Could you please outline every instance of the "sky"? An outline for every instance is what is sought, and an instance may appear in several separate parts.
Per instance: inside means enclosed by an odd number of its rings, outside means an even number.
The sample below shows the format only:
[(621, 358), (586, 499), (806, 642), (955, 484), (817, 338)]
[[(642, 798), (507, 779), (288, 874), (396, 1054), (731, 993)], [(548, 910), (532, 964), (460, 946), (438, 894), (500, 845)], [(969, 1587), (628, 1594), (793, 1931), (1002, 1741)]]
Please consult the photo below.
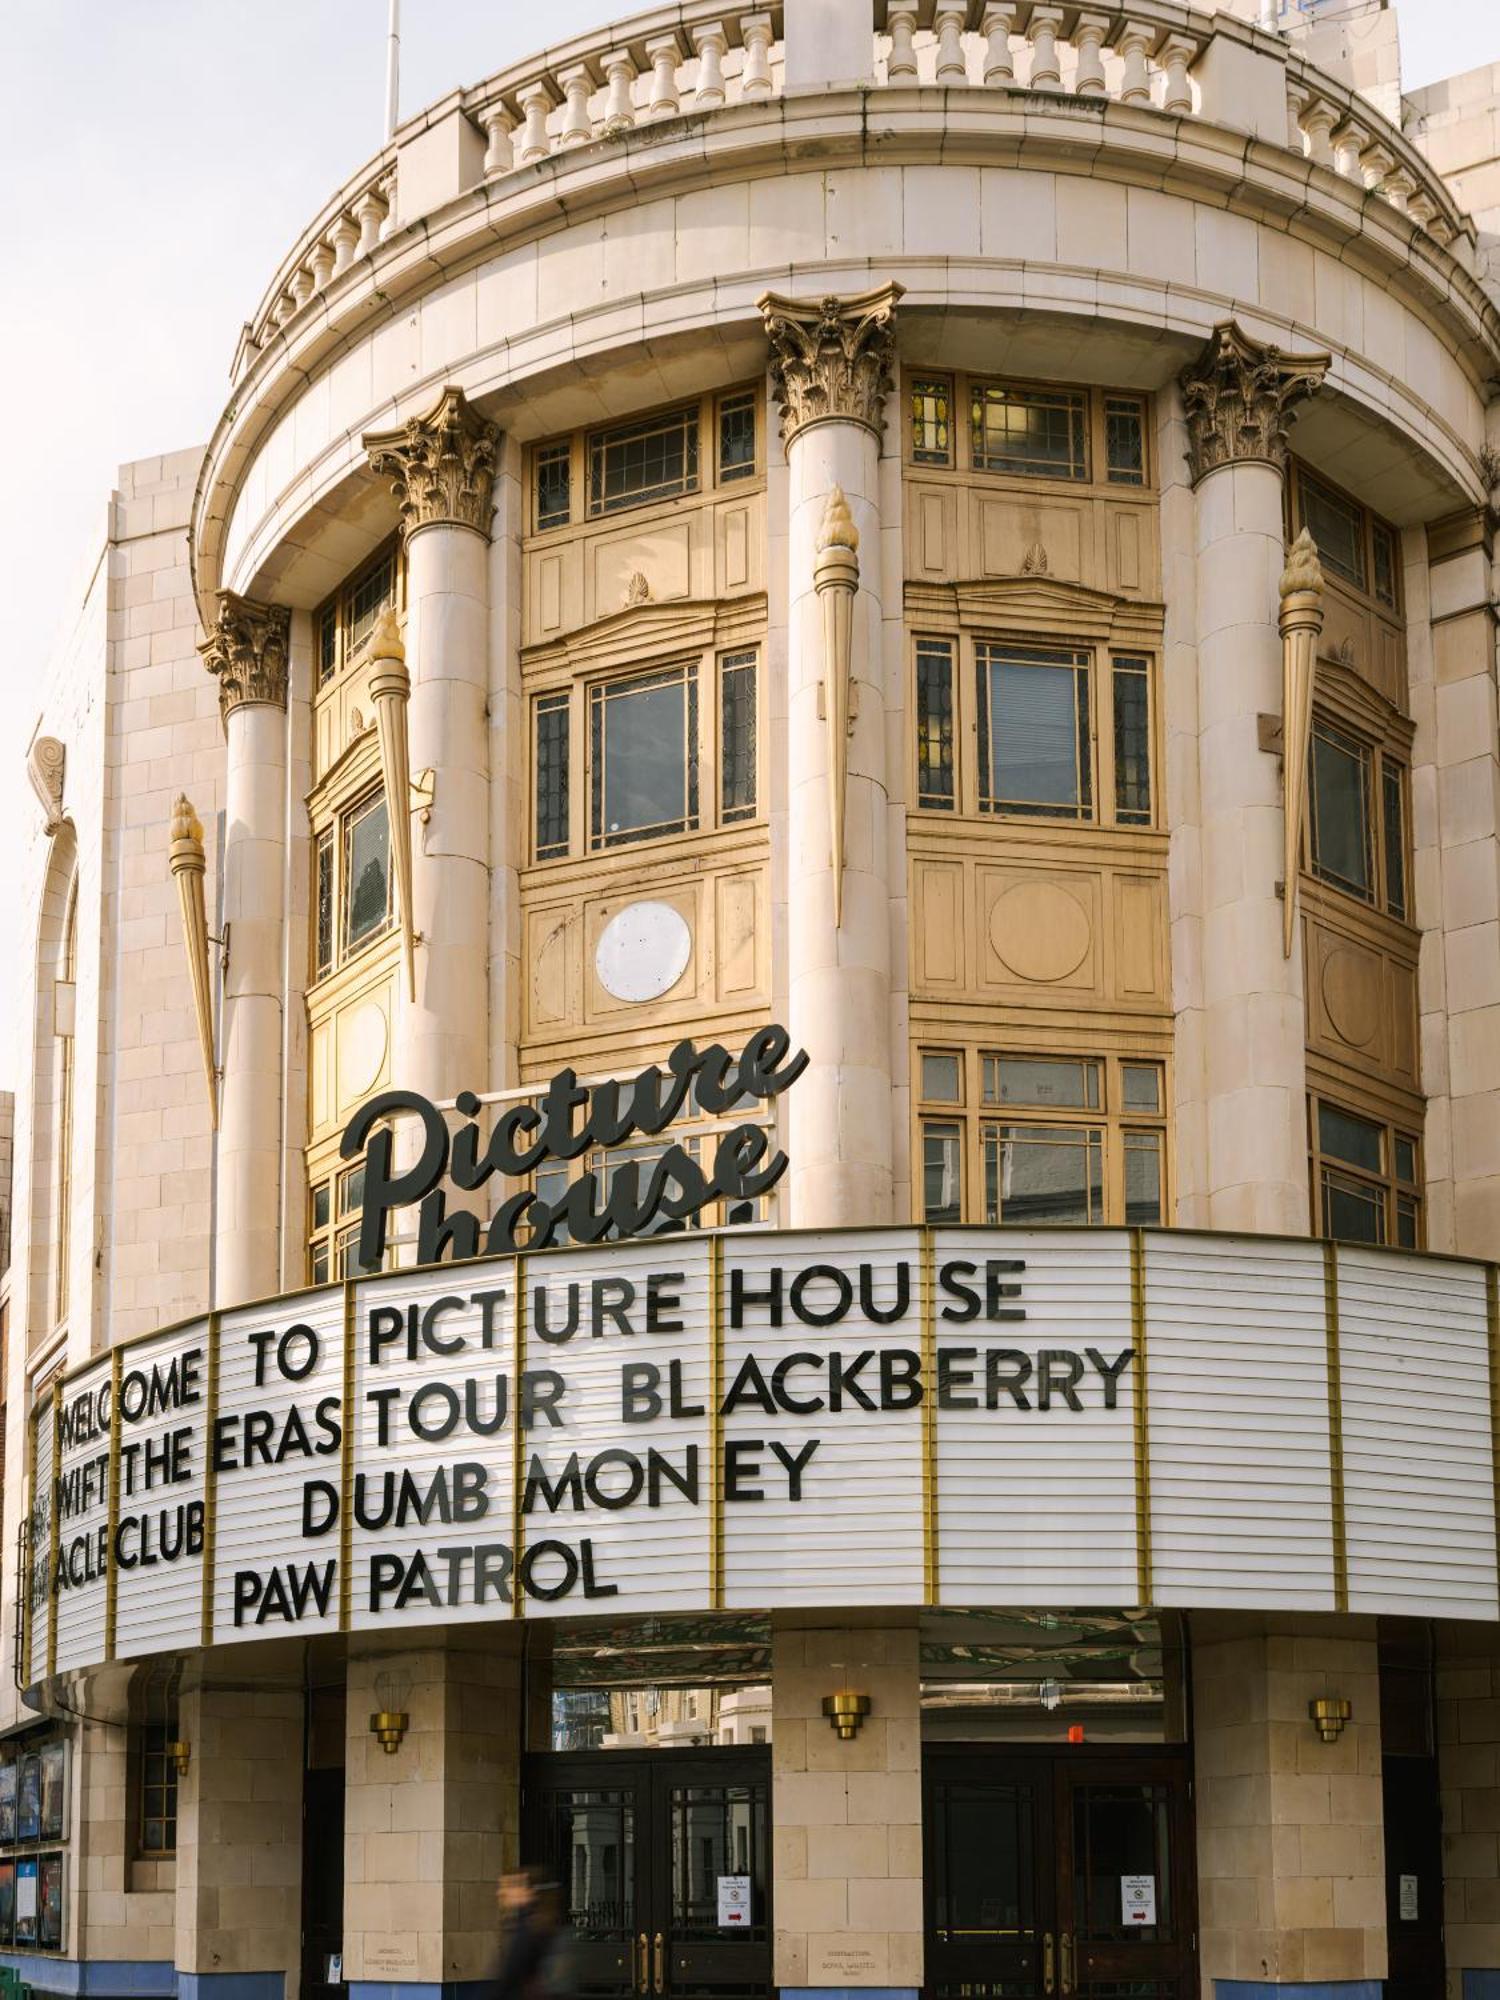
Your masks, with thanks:
[[(35, 690), (70, 623), (98, 549), (104, 508), (120, 463), (205, 442), (226, 399), (234, 343), (275, 267), (310, 216), (383, 140), (387, 0), (0, 0), (0, 369), (12, 465), (0, 488), (0, 593), (8, 628), (0, 659), (0, 742), (11, 760), (0, 786), (0, 936), (15, 935), (18, 843), (34, 804), (19, 760), (36, 720)], [(637, 8), (617, 0), (549, 0), (544, 10), (512, 0), (404, 0), (400, 106), (405, 117), (450, 89)], [(1404, 85), (1408, 89), (1500, 58), (1500, 22), (1493, 0), (1400, 0)], [(7, 1061), (25, 954), (0, 953), (0, 1066)]]

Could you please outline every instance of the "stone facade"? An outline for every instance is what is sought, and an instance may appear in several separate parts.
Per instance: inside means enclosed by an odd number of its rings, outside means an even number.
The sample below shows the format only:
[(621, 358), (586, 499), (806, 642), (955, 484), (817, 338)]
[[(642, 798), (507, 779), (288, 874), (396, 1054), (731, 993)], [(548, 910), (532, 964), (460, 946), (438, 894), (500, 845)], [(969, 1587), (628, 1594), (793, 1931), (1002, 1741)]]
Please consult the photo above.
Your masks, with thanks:
[[(1388, 9), (1274, 31), (1252, 1), (1209, 15), (1149, 0), (1127, 18), (1045, 6), (823, 3), (722, 13), (696, 1), (440, 100), (327, 203), (247, 321), (229, 403), (205, 449), (123, 467), (75, 628), (12, 760), (37, 805), (24, 867), (27, 998), (15, 1073), (4, 1437), (7, 1535), (30, 1503), (29, 1419), (68, 1370), (155, 1328), (344, 1277), (359, 1204), (338, 1141), (351, 1109), (378, 1089), (522, 1097), (563, 1066), (610, 1076), (780, 1019), (811, 1061), (782, 1115), (791, 1173), (758, 1219), (805, 1227), (1006, 1221), (1016, 1163), (1001, 1058), (1076, 1066), (1104, 1095), (1048, 1107), (1050, 1137), (1087, 1124), (1098, 1160), (1079, 1220), (1305, 1236), (1333, 1232), (1338, 1199), (1380, 1203), (1382, 1241), (1500, 1257), (1500, 777), (1494, 547), (1500, 350), (1486, 72), (1401, 103)], [(72, 1757), (65, 1929), (57, 1950), (10, 1952), (39, 1992), (296, 2000), (302, 1984), (348, 1984), (354, 2000), (427, 2000), (484, 1978), (493, 1950), (492, 1880), (523, 1855), (525, 1757), (547, 1733), (547, 1647), (525, 1625), (455, 1624), (400, 1652), (364, 1641), (346, 1600), (324, 1634), (101, 1671), (81, 1712), (53, 1685), (0, 1690), (0, 1728), (29, 1744), (39, 1708)], [(1382, 1798), (1385, 1619), (1347, 1614), (1272, 1617), (1213, 1575), (1182, 1605), (1190, 1695), (1170, 1746), (1195, 1774), (1197, 1969), (1206, 2000), (1337, 1987), (1362, 2000), (1395, 1971)], [(923, 1653), (927, 1606), (775, 1614), (770, 1626), (771, 1982), (790, 1993), (914, 1995), (930, 1974)], [(1446, 1620), (1441, 1576), (1421, 1603), (1434, 1669), (1453, 2000), (1500, 1978), (1492, 1625)], [(995, 657), (1069, 673), (1068, 759), (1044, 758), (1047, 796), (1012, 795)], [(1318, 730), (1364, 786), (1359, 849), (1329, 858), (1285, 804)], [(632, 755), (694, 774), (654, 822), (611, 794), (612, 700), (626, 687), (658, 697)], [(333, 1772), (339, 1980), (316, 1978), (308, 1812)], [(144, 1844), (142, 1759), (177, 1771), (174, 1849)], [(184, 938), (171, 849), (197, 821), (204, 845), (202, 923)], [(655, 944), (620, 967), (603, 940), (647, 909)], [(857, 1735), (835, 1735), (823, 1704), (840, 1687), (871, 1699)], [(1382, 1162), (1342, 1160), (1324, 1106), (1365, 1132)], [(1316, 1504), (1341, 1511), (1342, 1445), (1329, 1436)], [(1321, 1740), (1308, 1705), (1337, 1696), (1353, 1714)], [(1286, 583), (1288, 527), (1319, 547)], [(1298, 630), (1312, 697), (1292, 700)]]

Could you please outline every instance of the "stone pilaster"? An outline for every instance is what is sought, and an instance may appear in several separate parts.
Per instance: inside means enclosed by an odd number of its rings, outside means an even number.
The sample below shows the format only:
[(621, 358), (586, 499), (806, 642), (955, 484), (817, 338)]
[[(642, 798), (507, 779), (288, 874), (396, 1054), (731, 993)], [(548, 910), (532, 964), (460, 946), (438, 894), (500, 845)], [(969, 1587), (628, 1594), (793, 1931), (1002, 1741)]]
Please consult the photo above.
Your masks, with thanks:
[(225, 1307), (280, 1290), (279, 1211), (282, 1171), (283, 1001), (287, 820), (287, 719), (290, 612), (224, 592), (213, 629), (198, 650), (218, 684), (226, 747), (223, 915), (229, 946), (223, 979), (216, 1241), (215, 1303)]
[(1201, 913), (1200, 993), (1189, 1026), (1199, 1065), (1205, 1158), (1197, 1206), (1208, 1227), (1302, 1233), (1310, 1226), (1306, 1160), (1303, 968), (1300, 944), (1287, 956), (1283, 948), (1284, 804), (1279, 760), (1260, 747), (1260, 715), (1280, 716), (1283, 689), (1279, 583), (1285, 566), (1283, 499), (1288, 413), (1321, 379), (1328, 357), (1285, 355), (1226, 324), (1181, 376), (1188, 460), (1195, 491), (1198, 885)]
[(790, 1222), (799, 1225), (874, 1223), (890, 1219), (893, 1171), (890, 899), (880, 464), (900, 287), (893, 284), (857, 297), (802, 301), (769, 295), (760, 302), (771, 346), (771, 381), (781, 408), (788, 477), (787, 888), (788, 1025), (795, 1044), (807, 1050), (811, 1062), (789, 1104)]
[[(449, 387), (426, 415), (364, 439), (373, 469), (389, 476), (400, 507), (407, 562), (406, 660), (411, 679), (408, 730), (413, 778), (430, 772), (432, 788), (414, 855), (413, 922), (417, 938), (414, 998), (397, 1041), (401, 1067), (394, 1081), (436, 1099), (488, 1087), (489, 839), (489, 544), (500, 439), (495, 427), (473, 410), (460, 390)], [(410, 811), (411, 802), (391, 800), (390, 812)]]

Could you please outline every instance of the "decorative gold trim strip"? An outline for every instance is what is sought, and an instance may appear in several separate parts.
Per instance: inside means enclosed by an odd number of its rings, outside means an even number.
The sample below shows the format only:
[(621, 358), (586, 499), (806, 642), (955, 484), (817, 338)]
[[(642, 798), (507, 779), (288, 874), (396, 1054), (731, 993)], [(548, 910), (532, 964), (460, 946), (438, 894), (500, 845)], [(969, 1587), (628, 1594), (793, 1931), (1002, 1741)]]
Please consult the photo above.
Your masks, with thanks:
[(63, 1384), (60, 1376), (54, 1383), (52, 1395), (52, 1416), (53, 1428), (50, 1476), (50, 1522), (48, 1580), (49, 1604), (46, 1661), (46, 1673), (49, 1678), (56, 1673), (60, 1595), (58, 1587), (58, 1567), (60, 1559), (61, 1527), (59, 1498), (60, 1476), (61, 1413), (63, 1401)]
[[(121, 1426), (120, 1400), (124, 1358), (117, 1346), (111, 1353), (111, 1388), (107, 1514), (105, 1641), (105, 1660), (110, 1663), (115, 1659), (117, 1646), (118, 1570), (115, 1558), (115, 1547), (120, 1512)], [(207, 1436), (212, 1437), (212, 1416)]]
[(1496, 1542), (1497, 1585), (1500, 1585), (1500, 1267), (1490, 1263), (1485, 1269), (1485, 1285), (1491, 1430), (1491, 1473)]
[[(32, 1658), (35, 1619), (34, 1580), (36, 1553), (28, 1519), (27, 1529), (25, 1573), (21, 1581), (24, 1597), (22, 1609), (22, 1672), (29, 1681), (33, 1673)], [(36, 1482), (40, 1409), (33, 1407), (27, 1420), (26, 1500), (29, 1516), (34, 1518), (37, 1504)]]
[(923, 1603), (935, 1607), (940, 1596), (940, 1561), (938, 1504), (936, 1364), (935, 1243), (932, 1228), (925, 1227), (920, 1230), (919, 1288), (921, 1377), (924, 1389), (921, 1410), (923, 1561)]
[(1135, 1485), (1135, 1519), (1138, 1604), (1149, 1607), (1153, 1600), (1153, 1565), (1149, 1447), (1149, 1398), (1145, 1285), (1145, 1233), (1139, 1226), (1129, 1231), (1132, 1346), (1134, 1350), (1132, 1394)]
[(213, 1641), (216, 1570), (217, 1474), (214, 1462), (213, 1442), (219, 1409), (221, 1324), (219, 1311), (209, 1313), (207, 1336), (208, 1350), (207, 1413), (205, 1431), (204, 1498), (204, 1535), (201, 1586), (200, 1642), (206, 1648)]
[(722, 1415), (724, 1346), (722, 1291), (722, 1238), (716, 1233), (709, 1238), (709, 1390), (708, 1509), (709, 1519), (710, 1609), (722, 1610), (724, 1601), (724, 1572), (723, 1419)]
[(1339, 1294), (1336, 1244), (1330, 1240), (1324, 1243), (1324, 1285), (1330, 1473), (1330, 1506), (1332, 1541), (1334, 1608), (1341, 1613), (1348, 1610), (1348, 1564), (1342, 1417), (1342, 1395), (1339, 1316)]
[(521, 1410), (521, 1386), (525, 1362), (526, 1318), (526, 1255), (518, 1252), (515, 1258), (513, 1329), (514, 1360), (511, 1387), (512, 1447), (512, 1561), (511, 1590), (513, 1619), (524, 1618), (524, 1597), (520, 1575), (524, 1544), (523, 1509), (525, 1454)]
[(352, 1546), (357, 1414), (355, 1408), (356, 1366), (356, 1285), (353, 1279), (344, 1280), (342, 1410), (339, 1560), (339, 1630), (346, 1633), (351, 1629), (353, 1596)]

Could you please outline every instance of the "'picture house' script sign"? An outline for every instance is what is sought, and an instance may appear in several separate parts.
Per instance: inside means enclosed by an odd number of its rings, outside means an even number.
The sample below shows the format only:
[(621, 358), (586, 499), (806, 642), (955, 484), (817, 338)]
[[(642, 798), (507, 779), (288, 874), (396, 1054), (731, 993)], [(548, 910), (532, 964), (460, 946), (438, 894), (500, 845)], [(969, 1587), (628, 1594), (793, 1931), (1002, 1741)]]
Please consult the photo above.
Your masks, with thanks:
[(285, 1634), (586, 1613), (796, 1606), (1221, 1604), (1290, 1609), (1408, 1609), (1490, 1619), (1498, 1615), (1487, 1267), (1408, 1254), (1170, 1231), (891, 1228), (854, 1232), (697, 1232), (383, 1274), (187, 1323), (90, 1363), (37, 1413), (22, 1658), (30, 1679), (107, 1660)]

